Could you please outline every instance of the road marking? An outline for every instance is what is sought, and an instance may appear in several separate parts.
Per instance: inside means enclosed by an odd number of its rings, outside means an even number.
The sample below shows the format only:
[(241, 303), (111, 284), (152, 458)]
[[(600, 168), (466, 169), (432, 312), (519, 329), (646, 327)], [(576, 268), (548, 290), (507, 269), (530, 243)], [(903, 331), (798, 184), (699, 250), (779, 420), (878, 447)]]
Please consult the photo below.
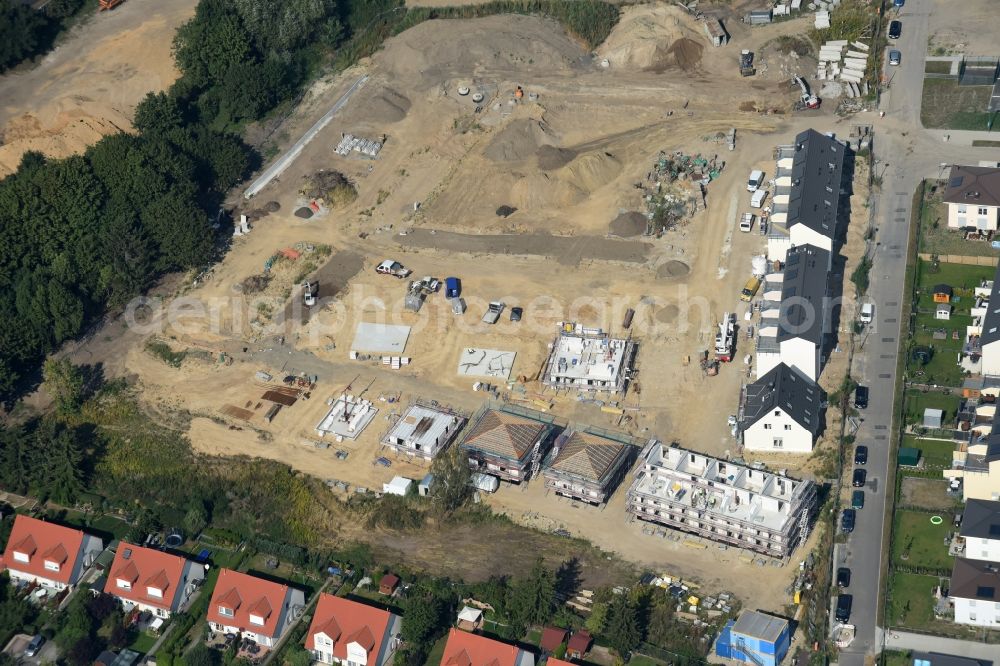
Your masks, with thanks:
[(885, 306), (890, 307), (894, 307), (899, 305), (898, 302), (894, 301), (890, 301), (892, 302), (887, 302), (886, 301)]
[(874, 428), (876, 430), (885, 430), (889, 427), (886, 425), (875, 425)]
[(882, 338), (882, 342), (888, 343), (892, 343), (896, 341), (894, 337), (884, 337), (886, 338)]
[(884, 323), (897, 323), (897, 319), (895, 318), (886, 318), (885, 320), (884, 318)]
[(896, 357), (896, 355), (894, 354), (884, 354), (880, 355), (880, 358), (885, 359), (892, 359)]
[(877, 435), (873, 438), (876, 440), (885, 440), (887, 436), (883, 435)]

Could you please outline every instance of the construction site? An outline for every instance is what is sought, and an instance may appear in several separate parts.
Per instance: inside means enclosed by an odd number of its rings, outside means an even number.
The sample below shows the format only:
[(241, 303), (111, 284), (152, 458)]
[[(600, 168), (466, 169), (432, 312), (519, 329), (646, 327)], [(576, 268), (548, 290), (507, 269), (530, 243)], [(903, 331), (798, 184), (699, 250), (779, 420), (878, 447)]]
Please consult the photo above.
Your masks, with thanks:
[[(808, 461), (781, 462), (741, 451), (730, 422), (750, 373), (741, 291), (766, 241), (759, 233), (740, 233), (739, 216), (749, 210), (746, 175), (757, 169), (773, 177), (775, 148), (806, 128), (847, 135), (851, 124), (826, 104), (810, 108), (794, 76), (816, 76), (817, 60), (778, 51), (775, 40), (811, 29), (812, 15), (756, 27), (728, 20), (723, 41), (693, 11), (658, 3), (625, 7), (611, 36), (591, 54), (552, 20), (516, 15), (425, 22), (388, 40), (377, 54), (344, 72), (318, 80), (281, 128), (279, 153), (260, 175), (226, 202), (236, 226), (225, 259), (183, 284), (182, 295), (203, 304), (207, 317), (154, 311), (140, 334), (124, 332), (105, 372), (133, 376), (149, 405), (191, 413), (190, 441), (201, 454), (266, 456), (323, 479), (335, 494), (377, 493), (396, 476), (418, 481), (428, 474), (432, 452), (461, 440), (467, 422), (488, 400), (574, 424), (619, 433), (630, 442), (671, 441), (720, 461), (758, 461), (808, 480)], [(790, 601), (787, 589), (810, 543), (769, 558), (692, 536), (670, 541), (629, 516), (627, 480), (592, 503), (540, 478), (480, 495), (494, 510), (530, 527), (568, 533), (648, 567), (694, 578), (776, 611)], [(608, 477), (627, 478), (643, 462), (617, 451), (609, 459)], [(174, 368), (149, 351), (150, 339), (184, 357)], [(755, 76), (741, 70), (741, 48), (755, 52)], [(434, 425), (436, 409), (450, 425)]]

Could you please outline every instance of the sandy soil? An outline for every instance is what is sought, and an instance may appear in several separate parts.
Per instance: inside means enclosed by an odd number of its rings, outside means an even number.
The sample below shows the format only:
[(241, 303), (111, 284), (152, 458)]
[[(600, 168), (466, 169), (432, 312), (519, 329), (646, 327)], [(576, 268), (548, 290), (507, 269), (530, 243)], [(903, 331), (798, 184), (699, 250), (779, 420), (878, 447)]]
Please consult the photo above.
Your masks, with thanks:
[(958, 4), (947, 0), (934, 0), (929, 15), (929, 26), (928, 53), (934, 55), (941, 53), (948, 54), (961, 54), (981, 56), (998, 56), (995, 36), (1000, 29), (1000, 19), (997, 18), (996, 5), (992, 0), (967, 0)]
[(193, 15), (196, 0), (131, 0), (110, 12), (98, 13), (76, 29), (36, 67), (25, 72), (7, 73), (0, 80), (0, 178), (15, 169), (25, 151), (36, 150), (53, 157), (61, 157), (81, 152), (106, 134), (129, 129), (135, 105), (149, 92), (163, 90), (178, 77), (171, 55), (171, 42), (176, 28)]
[[(764, 238), (736, 231), (737, 217), (748, 205), (744, 178), (753, 167), (770, 172), (773, 146), (809, 126), (846, 135), (850, 122), (825, 110), (800, 116), (788, 113), (796, 94), (782, 80), (740, 78), (733, 49), (711, 49), (693, 19), (674, 7), (626, 7), (622, 23), (594, 59), (550, 21), (518, 16), (427, 22), (390, 40), (376, 56), (343, 75), (318, 81), (294, 116), (272, 135), (294, 141), (363, 72), (372, 78), (277, 181), (250, 203), (232, 199), (245, 211), (275, 200), (281, 208), (255, 224), (210, 273), (179, 291), (208, 307), (208, 318), (154, 313), (158, 336), (177, 348), (204, 351), (173, 370), (132, 342), (121, 369), (139, 379), (147, 401), (194, 414), (190, 435), (194, 447), (209, 454), (270, 456), (316, 476), (374, 489), (397, 474), (420, 478), (427, 467), (395, 459), (389, 468), (374, 465), (387, 416), (418, 395), (471, 412), (484, 400), (456, 370), (461, 349), (474, 346), (517, 352), (507, 396), (539, 404), (572, 421), (662, 438), (715, 455), (737, 454), (725, 417), (735, 411), (746, 369), (740, 362), (724, 366), (717, 377), (704, 377), (693, 358), (709, 345), (723, 312), (744, 313), (737, 296)], [(792, 569), (746, 564), (735, 551), (656, 539), (625, 519), (622, 488), (603, 513), (545, 497), (541, 483), (504, 490), (488, 501), (514, 518), (547, 530), (559, 525), (646, 566), (701, 580), (754, 601), (755, 607), (780, 610)], [(636, 409), (623, 418), (570, 395), (543, 390), (536, 379), (560, 321), (576, 321), (620, 334), (625, 309), (636, 309), (630, 334), (639, 341), (638, 374), (622, 404)], [(707, 207), (661, 238), (607, 238), (623, 212), (646, 210), (637, 188), (661, 150), (718, 155), (728, 165), (708, 187)], [(374, 401), (380, 413), (357, 440), (316, 448), (314, 427), (326, 410), (325, 400), (348, 388)], [(374, 266), (389, 256), (422, 275), (460, 276), (469, 311), (457, 318), (439, 293), (431, 296), (418, 314), (401, 308), (407, 283), (374, 273)], [(405, 353), (413, 362), (395, 372), (376, 361), (349, 361), (350, 344), (359, 321), (382, 321), (412, 326)], [(340, 170), (358, 186), (356, 202), (305, 221), (294, 216), (303, 180), (320, 169)], [(265, 424), (257, 369), (278, 376), (302, 372), (320, 377), (310, 400), (301, 400)], [(246, 294), (238, 285), (262, 271), (269, 256), (296, 243), (331, 246), (333, 255), (324, 267), (307, 257), (274, 265), (272, 284), (261, 294)], [(344, 132), (387, 139), (378, 160), (338, 156), (331, 151)], [(486, 303), (497, 298), (526, 309), (521, 322), (480, 323)], [(319, 275), (322, 303), (308, 314), (299, 310), (298, 280)], [(752, 49), (796, 28), (789, 22), (756, 31), (733, 27)], [(714, 137), (737, 127), (737, 149), (729, 153)], [(76, 351), (80, 358), (111, 351), (96, 339)], [(485, 95), (480, 108), (457, 90), (463, 85)], [(501, 204), (518, 209), (506, 218), (496, 214)], [(520, 84), (528, 94), (516, 104), (512, 93)], [(234, 408), (249, 410), (246, 419), (233, 419)], [(220, 351), (234, 359), (231, 365), (217, 362)], [(335, 458), (338, 447), (348, 452), (346, 461)]]

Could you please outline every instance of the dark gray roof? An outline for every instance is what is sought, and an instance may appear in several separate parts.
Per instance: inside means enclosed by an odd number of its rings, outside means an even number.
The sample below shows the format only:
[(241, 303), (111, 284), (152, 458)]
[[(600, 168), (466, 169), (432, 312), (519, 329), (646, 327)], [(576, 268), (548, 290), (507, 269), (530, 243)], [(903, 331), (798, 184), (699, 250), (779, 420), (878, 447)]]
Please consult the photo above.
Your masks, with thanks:
[(995, 411), (990, 433), (986, 438), (986, 448), (985, 461), (987, 464), (1000, 459), (1000, 408)]
[(923, 666), (928, 663), (931, 666), (992, 666), (993, 662), (986, 660), (979, 660), (966, 657), (937, 653), (913, 652), (911, 655), (913, 664)]
[(967, 537), (1000, 540), (1000, 502), (974, 499), (969, 499), (966, 503), (961, 525), (960, 536)]
[(983, 320), (980, 338), (980, 346), (1000, 340), (1000, 266), (999, 264), (994, 278), (989, 300), (989, 305)]
[(832, 138), (809, 128), (796, 136), (791, 179), (792, 185), (788, 206), (787, 221), (788, 228), (800, 223), (831, 239), (836, 237), (846, 147)]
[(959, 557), (955, 560), (950, 583), (950, 596), (961, 598), (1000, 602), (1000, 564), (996, 563)]
[(823, 341), (824, 321), (827, 307), (826, 299), (828, 287), (830, 260), (830, 253), (823, 249), (806, 245), (792, 248), (787, 252), (782, 291), (782, 297), (779, 313), (778, 342), (796, 338), (802, 338), (821, 346)]
[(788, 621), (784, 619), (756, 611), (746, 610), (739, 617), (732, 628), (731, 632), (759, 639), (773, 644), (777, 642), (781, 635), (788, 627)]
[(822, 391), (814, 382), (795, 369), (781, 363), (746, 388), (743, 424), (744, 428), (751, 426), (772, 411), (780, 408), (815, 436), (820, 429), (820, 408)]
[(1000, 169), (988, 167), (953, 165), (949, 174), (948, 185), (942, 200), (947, 203), (992, 206), (1000, 206)]

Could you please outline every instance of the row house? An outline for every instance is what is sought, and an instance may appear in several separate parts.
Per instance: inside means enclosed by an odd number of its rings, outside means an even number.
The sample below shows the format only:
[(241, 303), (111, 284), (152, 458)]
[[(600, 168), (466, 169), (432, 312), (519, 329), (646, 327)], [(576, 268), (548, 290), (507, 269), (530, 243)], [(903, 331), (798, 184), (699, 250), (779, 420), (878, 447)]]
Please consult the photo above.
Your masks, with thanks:
[(101, 539), (77, 529), (66, 527), (24, 515), (17, 515), (0, 564), (0, 571), (7, 570), (13, 583), (24, 582), (59, 591), (74, 587), (104, 549)]

